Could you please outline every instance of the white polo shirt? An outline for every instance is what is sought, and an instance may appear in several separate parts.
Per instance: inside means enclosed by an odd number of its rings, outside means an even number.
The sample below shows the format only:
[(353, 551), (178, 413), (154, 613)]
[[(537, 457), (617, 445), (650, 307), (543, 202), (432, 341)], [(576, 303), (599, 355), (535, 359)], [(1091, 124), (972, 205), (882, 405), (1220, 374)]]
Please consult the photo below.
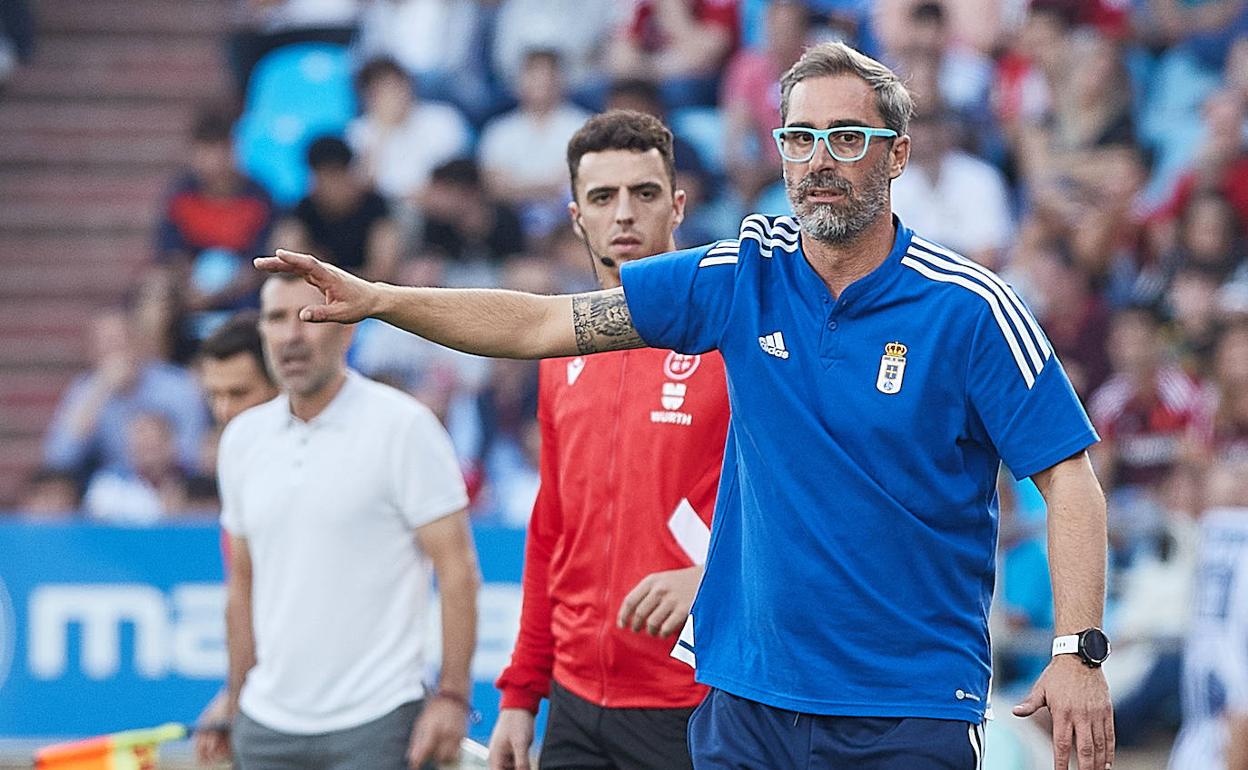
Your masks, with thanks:
[(295, 734), (313, 734), (359, 726), (423, 696), (424, 640), (432, 567), (415, 542), (412, 530), (466, 507), (467, 493), (448, 436), (431, 412), (412, 397), (350, 371), (345, 386), (320, 415), (306, 423), (292, 416), (286, 395), (246, 411), (229, 424), (220, 443), (219, 477), (222, 501), (222, 525), (230, 534), (246, 538), (253, 567), (252, 602), (257, 662), (243, 685), (240, 707), (251, 718), (273, 730)]

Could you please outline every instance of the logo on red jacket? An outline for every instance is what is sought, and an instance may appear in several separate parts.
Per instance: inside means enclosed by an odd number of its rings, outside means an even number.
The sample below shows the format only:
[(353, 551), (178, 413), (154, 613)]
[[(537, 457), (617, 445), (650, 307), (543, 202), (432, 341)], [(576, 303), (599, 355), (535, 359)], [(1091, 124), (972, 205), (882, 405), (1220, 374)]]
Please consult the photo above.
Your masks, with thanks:
[(689, 378), (697, 369), (700, 363), (700, 355), (687, 355), (671, 351), (664, 362), (664, 373), (671, 380), (683, 380)]
[(662, 385), (662, 393), (661, 402), (664, 409), (671, 411), (678, 410), (684, 403), (687, 386), (681, 383), (667, 382)]

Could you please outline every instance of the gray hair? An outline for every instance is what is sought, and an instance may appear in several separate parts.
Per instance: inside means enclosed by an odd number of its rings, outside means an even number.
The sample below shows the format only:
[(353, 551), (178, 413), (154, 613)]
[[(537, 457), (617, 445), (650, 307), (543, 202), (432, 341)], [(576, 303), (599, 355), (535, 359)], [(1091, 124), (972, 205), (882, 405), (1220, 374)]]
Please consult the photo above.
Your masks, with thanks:
[(910, 92), (894, 72), (884, 65), (849, 46), (839, 41), (824, 43), (808, 48), (799, 59), (781, 78), (781, 109), (782, 123), (787, 121), (789, 101), (792, 89), (798, 83), (809, 78), (851, 74), (865, 81), (875, 92), (877, 108), (884, 120), (885, 126), (897, 132), (899, 136), (906, 133), (915, 108)]

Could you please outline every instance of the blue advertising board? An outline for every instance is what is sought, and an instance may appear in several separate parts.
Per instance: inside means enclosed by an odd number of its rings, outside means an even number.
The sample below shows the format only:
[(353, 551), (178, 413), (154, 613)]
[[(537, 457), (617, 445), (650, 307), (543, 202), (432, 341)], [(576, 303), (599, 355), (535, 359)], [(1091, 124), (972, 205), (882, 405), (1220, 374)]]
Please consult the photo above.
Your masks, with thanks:
[[(127, 528), (79, 522), (29, 522), (0, 516), (0, 737), (91, 735), (175, 721), (191, 724), (221, 686), (226, 669), (220, 530), (214, 523), (171, 524), (147, 528)], [(484, 582), (479, 598), (479, 642), (473, 666), (474, 703), (483, 718), (469, 730), (472, 737), (485, 741), (497, 715), (498, 696), (491, 683), (509, 658), (519, 621), (524, 530), (483, 526), (474, 528)], [(439, 614), (435, 606), (430, 613), (429, 650), (440, 650)]]

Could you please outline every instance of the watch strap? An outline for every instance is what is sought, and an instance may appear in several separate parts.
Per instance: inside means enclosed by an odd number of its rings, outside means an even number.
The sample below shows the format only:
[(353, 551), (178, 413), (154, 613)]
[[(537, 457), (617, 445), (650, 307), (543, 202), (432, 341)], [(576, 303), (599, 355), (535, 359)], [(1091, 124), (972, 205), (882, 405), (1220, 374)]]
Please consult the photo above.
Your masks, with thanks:
[(1052, 646), (1052, 656), (1056, 656), (1062, 654), (1077, 654), (1079, 651), (1079, 642), (1080, 636), (1077, 634), (1058, 636), (1054, 638)]

